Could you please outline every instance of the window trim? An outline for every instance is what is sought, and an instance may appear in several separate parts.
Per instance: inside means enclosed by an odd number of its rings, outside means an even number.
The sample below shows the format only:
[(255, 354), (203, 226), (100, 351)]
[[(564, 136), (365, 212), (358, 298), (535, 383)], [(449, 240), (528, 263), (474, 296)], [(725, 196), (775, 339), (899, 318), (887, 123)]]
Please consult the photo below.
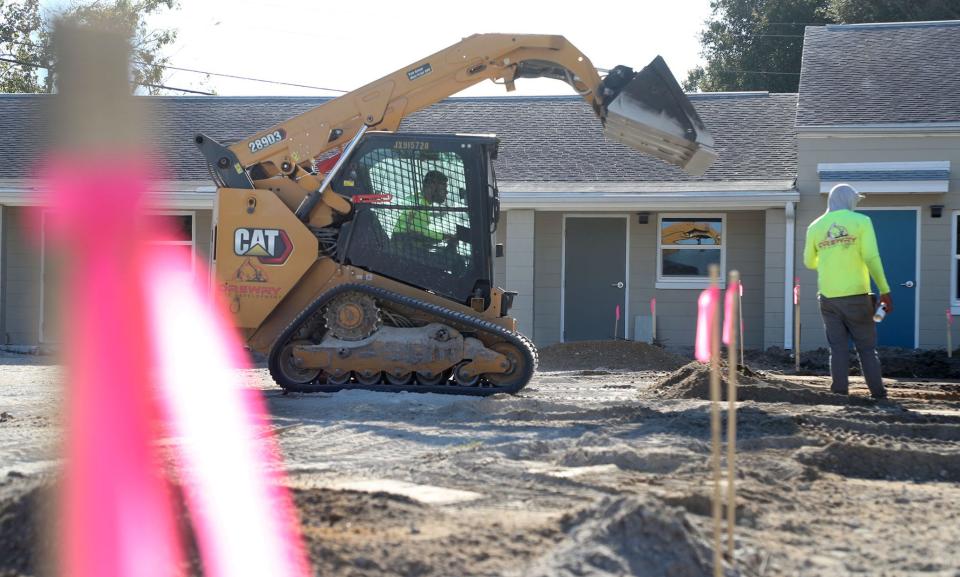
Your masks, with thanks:
[[(54, 209), (43, 209), (41, 213), (40, 232), (40, 269), (39, 288), (38, 343), (44, 345), (60, 343), (59, 336), (53, 340), (44, 331), (46, 308), (46, 269), (48, 248), (47, 243), (47, 221)], [(145, 213), (149, 216), (191, 216), (191, 241), (154, 241), (154, 244), (173, 246), (189, 246), (191, 255), (191, 270), (195, 272), (196, 268), (196, 211), (184, 210), (151, 210)], [(2, 226), (2, 207), (0, 207), (0, 226)]]
[(957, 282), (958, 266), (960, 266), (960, 254), (957, 253), (960, 248), (957, 236), (960, 231), (960, 227), (958, 227), (958, 218), (960, 218), (960, 210), (953, 210), (951, 213), (951, 239), (950, 243), (951, 247), (950, 286), (950, 306), (952, 315), (960, 314), (960, 297), (958, 297), (958, 291), (960, 287)]
[(191, 263), (191, 271), (196, 273), (196, 249), (197, 233), (196, 226), (197, 220), (196, 215), (196, 211), (184, 210), (150, 210), (146, 212), (146, 216), (191, 216), (191, 241), (173, 240), (165, 240), (151, 241), (151, 244), (167, 246), (186, 246), (190, 247)]
[(663, 248), (661, 231), (663, 218), (678, 218), (687, 220), (712, 219), (720, 218), (721, 222), (721, 244), (717, 247), (709, 250), (720, 250), (720, 275), (719, 284), (722, 289), (725, 285), (726, 273), (726, 251), (728, 230), (727, 226), (726, 213), (659, 213), (657, 217), (657, 226), (656, 230), (657, 244), (656, 257), (657, 261), (655, 289), (700, 289), (707, 288), (710, 284), (709, 278), (685, 277), (664, 277), (662, 273), (662, 252)]

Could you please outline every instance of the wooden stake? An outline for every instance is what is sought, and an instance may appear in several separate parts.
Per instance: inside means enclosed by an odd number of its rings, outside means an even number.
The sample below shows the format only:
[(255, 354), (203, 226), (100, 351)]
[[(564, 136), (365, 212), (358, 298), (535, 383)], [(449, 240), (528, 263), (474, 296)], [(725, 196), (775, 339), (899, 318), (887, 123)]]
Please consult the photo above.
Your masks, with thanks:
[[(740, 365), (745, 367), (743, 337), (743, 318), (742, 295), (743, 289), (740, 285), (736, 294), (736, 300), (737, 314), (739, 325), (737, 328), (738, 333), (740, 336)], [(739, 273), (735, 271), (738, 276), (739, 279)]]
[(800, 367), (800, 319), (799, 290), (799, 279), (795, 280), (794, 295), (794, 341), (793, 345), (795, 361), (795, 371), (799, 373)]
[[(721, 449), (720, 445), (721, 429), (721, 416), (720, 412), (721, 394), (720, 368), (721, 316), (722, 300), (716, 306), (711, 332), (710, 383), (711, 409), (711, 461), (714, 485), (712, 509), (714, 532), (714, 577), (722, 577), (722, 534), (723, 528), (721, 474)], [(711, 264), (709, 269), (711, 289), (718, 286), (719, 276), (719, 267)]]
[[(740, 331), (740, 326), (733, 326), (730, 332), (730, 341), (728, 345), (728, 399), (727, 460), (727, 553), (730, 563), (734, 562), (735, 541), (734, 534), (736, 518), (736, 499), (735, 486), (736, 470), (735, 466), (736, 456), (736, 409), (738, 372), (737, 368), (738, 348), (742, 351), (738, 338)], [(728, 287), (735, 287), (737, 291), (732, 301), (734, 310), (730, 312), (734, 319), (742, 319), (742, 310), (740, 306), (739, 285), (740, 276), (738, 271), (731, 271), (728, 280)]]

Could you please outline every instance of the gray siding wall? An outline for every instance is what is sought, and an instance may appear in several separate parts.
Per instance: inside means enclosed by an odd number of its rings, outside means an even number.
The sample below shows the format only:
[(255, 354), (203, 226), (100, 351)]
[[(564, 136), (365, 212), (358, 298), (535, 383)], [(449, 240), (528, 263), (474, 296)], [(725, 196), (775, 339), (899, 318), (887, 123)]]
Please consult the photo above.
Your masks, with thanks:
[[(506, 276), (506, 257), (494, 257), (493, 265), (494, 271), (494, 286), (505, 288)], [(506, 232), (507, 224), (506, 219), (501, 212), (501, 217), (498, 224), (497, 229), (494, 235), (494, 244), (504, 244), (506, 239)]]
[[(632, 335), (635, 315), (649, 315), (650, 298), (657, 297), (658, 337), (669, 347), (690, 347), (694, 341), (696, 317), (696, 300), (700, 291), (688, 289), (656, 289), (657, 216), (654, 212), (646, 225), (640, 225), (632, 214), (629, 226), (630, 242), (630, 262), (629, 327)], [(738, 269), (741, 273), (744, 285), (744, 317), (746, 346), (752, 348), (760, 347), (764, 341), (764, 306), (765, 300), (764, 245), (765, 215), (763, 211), (726, 212), (727, 270)], [(560, 342), (561, 278), (563, 212), (536, 212), (535, 263), (535, 327), (534, 338), (539, 347)]]
[(546, 346), (560, 341), (561, 277), (563, 214), (558, 212), (536, 212), (536, 219), (534, 295), (534, 310), (535, 328), (533, 337), (538, 346)]
[[(32, 346), (39, 343), (39, 329), (41, 314), (41, 251), (38, 243), (30, 237), (28, 211), (40, 209), (4, 206), (2, 217), (2, 257), (0, 261), (0, 307), (2, 311), (0, 322), (3, 344)], [(212, 210), (196, 210), (195, 215), (195, 247), (198, 270), (206, 270), (210, 264), (210, 254)], [(57, 338), (56, 318), (46, 318), (45, 322), (47, 335), (45, 340), (55, 342)], [(49, 273), (44, 290), (55, 290)], [(45, 299), (52, 304), (54, 300), (48, 294)], [(46, 311), (54, 316), (55, 312)]]
[(39, 339), (41, 259), (39, 245), (30, 235), (27, 209), (19, 207), (3, 207), (3, 257), (2, 261), (3, 305), (3, 336), (4, 344), (26, 345), (36, 345)]
[(196, 254), (196, 263), (203, 264), (204, 269), (209, 269), (212, 263), (211, 258), (212, 226), (212, 210), (195, 210), (195, 239), (194, 239)]
[(535, 292), (534, 288), (535, 248), (535, 212), (531, 210), (511, 210), (506, 213), (507, 228), (505, 250), (506, 262), (505, 273), (508, 290), (517, 292), (510, 313), (516, 320), (519, 332), (529, 335), (534, 334), (534, 304)]
[[(798, 142), (799, 173), (798, 186), (801, 197), (797, 214), (797, 241), (796, 245), (797, 271), (801, 281), (801, 350), (824, 347), (826, 343), (816, 301), (816, 273), (803, 268), (802, 255), (807, 226), (826, 209), (826, 195), (819, 192), (820, 183), (816, 170), (817, 163), (866, 162), (951, 161), (951, 177), (948, 194), (871, 194), (860, 206), (864, 208), (877, 207), (921, 207), (920, 279), (916, 279), (919, 304), (919, 347), (924, 348), (943, 348), (946, 343), (944, 312), (950, 303), (951, 231), (952, 210), (960, 210), (960, 137), (931, 135), (927, 137), (817, 138), (800, 138)], [(945, 207), (941, 219), (930, 218), (930, 204), (941, 204)]]

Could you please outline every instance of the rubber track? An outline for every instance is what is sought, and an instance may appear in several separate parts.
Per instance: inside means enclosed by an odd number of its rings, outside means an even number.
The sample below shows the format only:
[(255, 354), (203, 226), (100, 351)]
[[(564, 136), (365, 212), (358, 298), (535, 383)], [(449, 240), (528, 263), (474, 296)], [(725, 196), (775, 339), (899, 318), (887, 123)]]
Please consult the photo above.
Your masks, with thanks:
[[(496, 324), (434, 304), (425, 302), (384, 289), (361, 284), (343, 284), (323, 293), (295, 317), (279, 336), (270, 352), (268, 366), (272, 377), (284, 390), (292, 392), (333, 392), (341, 390), (356, 389), (398, 392), (402, 391), (487, 396), (499, 393), (515, 394), (528, 384), (538, 364), (538, 355), (535, 346), (524, 335), (512, 332)], [(525, 355), (527, 371), (518, 384), (510, 386), (495, 386), (489, 383), (474, 387), (462, 386), (451, 380), (446, 384), (427, 386), (414, 383), (406, 385), (392, 385), (388, 383), (365, 385), (353, 382), (341, 385), (315, 383), (304, 385), (283, 386), (278, 367), (278, 356), (283, 347), (290, 339), (298, 327), (329, 301), (340, 294), (352, 291), (361, 292), (386, 301), (418, 310), (459, 325), (494, 334), (513, 344)]]

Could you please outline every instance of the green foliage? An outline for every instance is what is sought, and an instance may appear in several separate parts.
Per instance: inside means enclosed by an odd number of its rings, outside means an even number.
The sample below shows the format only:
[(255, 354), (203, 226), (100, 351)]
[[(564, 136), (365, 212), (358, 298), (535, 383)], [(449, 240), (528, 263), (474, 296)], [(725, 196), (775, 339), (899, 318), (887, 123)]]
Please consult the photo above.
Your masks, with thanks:
[(947, 20), (960, 19), (960, 1), (956, 0), (830, 0), (828, 10), (829, 15), (837, 22), (853, 23), (858, 22), (883, 22)]
[(60, 21), (81, 26), (88, 25), (120, 32), (131, 39), (132, 62), (131, 73), (133, 81), (139, 92), (155, 94), (162, 92), (163, 68), (168, 59), (161, 54), (163, 50), (176, 40), (176, 31), (167, 29), (149, 29), (145, 21), (148, 16), (164, 9), (170, 10), (178, 7), (176, 0), (125, 0), (78, 2), (62, 10), (41, 13), (38, 0), (26, 0), (19, 2), (0, 1), (0, 57), (17, 63), (0, 61), (0, 92), (52, 92), (55, 84), (55, 62), (52, 44), (52, 33), (55, 23)]
[(39, 70), (35, 68), (16, 64), (12, 61), (35, 62), (36, 49), (31, 44), (42, 23), (39, 12), (39, 0), (26, 0), (22, 3), (8, 3), (4, 0), (0, 0), (0, 59), (0, 92), (40, 92)]
[(799, 84), (804, 26), (843, 23), (888, 22), (960, 19), (960, 0), (712, 0), (712, 14), (700, 36), (702, 53), (707, 63), (690, 71), (682, 86), (689, 91), (729, 91), (762, 90), (773, 92), (796, 92)]

